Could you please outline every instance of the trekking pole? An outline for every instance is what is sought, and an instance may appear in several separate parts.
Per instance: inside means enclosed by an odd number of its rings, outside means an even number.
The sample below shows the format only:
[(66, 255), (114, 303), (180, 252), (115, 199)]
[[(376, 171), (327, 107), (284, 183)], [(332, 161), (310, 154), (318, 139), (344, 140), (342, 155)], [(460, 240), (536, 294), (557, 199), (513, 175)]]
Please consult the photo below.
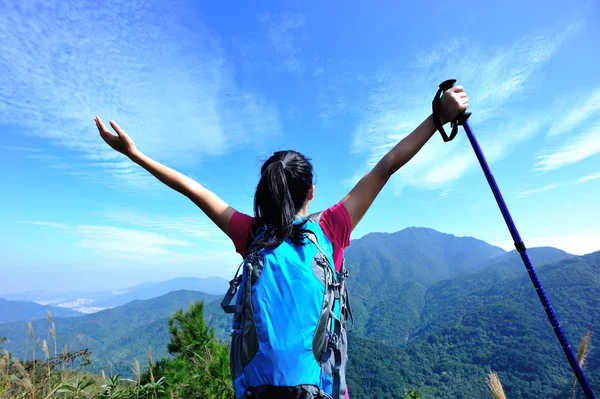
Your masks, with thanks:
[(451, 122), (452, 130), (450, 136), (446, 135), (439, 118), (439, 113), (441, 102), (440, 94), (453, 87), (456, 80), (450, 79), (440, 84), (439, 89), (432, 103), (434, 122), (445, 142), (451, 141), (456, 136), (459, 124), (463, 126), (491, 189), (513, 239), (515, 247), (520, 255), (548, 318), (576, 377), (587, 398), (588, 399), (597, 399), (594, 394), (570, 346), (536, 273), (527, 253), (525, 245), (520, 236), (485, 158), (477, 140), (468, 122), (471, 113), (464, 112)]

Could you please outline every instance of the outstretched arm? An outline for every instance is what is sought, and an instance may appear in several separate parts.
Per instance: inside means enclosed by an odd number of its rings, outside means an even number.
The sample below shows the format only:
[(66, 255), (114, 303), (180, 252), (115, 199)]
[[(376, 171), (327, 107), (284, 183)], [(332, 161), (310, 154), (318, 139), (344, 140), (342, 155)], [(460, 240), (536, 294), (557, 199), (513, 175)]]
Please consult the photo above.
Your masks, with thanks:
[(229, 235), (229, 222), (235, 210), (215, 194), (194, 180), (150, 158), (137, 149), (134, 143), (131, 139), (113, 120), (109, 122), (117, 134), (116, 136), (110, 132), (99, 117), (94, 118), (100, 135), (109, 146), (127, 156), (133, 161), (145, 169), (163, 183), (174, 190), (186, 196), (200, 208), (225, 234)]
[[(432, 136), (437, 131), (431, 115), (411, 133), (403, 139), (380, 160), (371, 171), (367, 173), (341, 201), (349, 212), (353, 230), (361, 220), (391, 176), (405, 164), (410, 161)], [(455, 117), (468, 108), (468, 99), (461, 86), (455, 86), (444, 93), (442, 98), (441, 117), (444, 124)]]

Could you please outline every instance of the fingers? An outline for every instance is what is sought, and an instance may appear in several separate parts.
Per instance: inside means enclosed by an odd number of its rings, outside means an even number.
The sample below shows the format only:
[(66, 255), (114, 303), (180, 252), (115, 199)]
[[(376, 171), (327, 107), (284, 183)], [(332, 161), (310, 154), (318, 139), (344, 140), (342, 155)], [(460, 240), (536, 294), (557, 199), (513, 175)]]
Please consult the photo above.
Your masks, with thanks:
[(95, 119), (96, 125), (98, 129), (100, 134), (105, 140), (112, 136), (114, 136), (107, 128), (99, 116), (98, 115)]
[(96, 118), (94, 118), (97, 127), (99, 131), (99, 134), (101, 137), (105, 142), (105, 143), (114, 148), (113, 146), (115, 140), (118, 140), (118, 137), (111, 133), (104, 124), (98, 115)]
[(127, 135), (120, 127), (115, 121), (112, 120), (109, 122), (112, 127), (119, 136), (124, 136), (126, 137)]

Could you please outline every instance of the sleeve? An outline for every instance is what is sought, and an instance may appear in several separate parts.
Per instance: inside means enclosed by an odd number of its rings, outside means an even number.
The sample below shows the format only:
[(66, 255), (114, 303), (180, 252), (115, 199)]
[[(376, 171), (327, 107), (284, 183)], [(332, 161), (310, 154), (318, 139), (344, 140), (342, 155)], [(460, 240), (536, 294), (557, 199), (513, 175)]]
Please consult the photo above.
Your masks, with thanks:
[(320, 224), (326, 234), (335, 246), (343, 250), (350, 244), (350, 237), (352, 230), (352, 226), (350, 216), (346, 208), (343, 203), (339, 202), (322, 213)]
[(229, 223), (229, 235), (235, 247), (237, 253), (243, 256), (245, 255), (248, 236), (252, 227), (253, 221), (254, 223), (254, 218), (246, 214), (238, 212), (235, 212), (232, 216)]

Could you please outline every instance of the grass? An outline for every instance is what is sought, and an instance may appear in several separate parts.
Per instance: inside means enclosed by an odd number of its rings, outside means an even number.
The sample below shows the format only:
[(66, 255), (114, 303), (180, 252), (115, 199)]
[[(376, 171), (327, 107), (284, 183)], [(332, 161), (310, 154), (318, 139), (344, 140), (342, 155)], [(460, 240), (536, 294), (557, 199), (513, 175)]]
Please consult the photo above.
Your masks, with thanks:
[[(91, 363), (91, 355), (89, 351), (70, 352), (66, 346), (62, 354), (57, 353), (56, 329), (48, 312), (48, 338), (41, 341), (36, 337), (31, 323), (28, 324), (32, 348), (31, 360), (27, 360), (27, 354), (22, 361), (12, 357), (8, 351), (4, 351), (0, 359), (0, 399), (81, 399), (157, 399), (159, 393), (165, 392), (163, 379), (145, 384), (140, 384), (141, 370), (139, 360), (134, 362), (135, 380), (122, 379), (119, 375), (105, 375), (104, 371), (99, 375), (85, 372), (85, 367)], [(35, 354), (41, 343), (44, 360), (36, 359)], [(151, 349), (148, 355), (149, 364), (151, 365)], [(29, 348), (29, 339), (25, 346)], [(53, 355), (50, 348), (54, 349)]]

